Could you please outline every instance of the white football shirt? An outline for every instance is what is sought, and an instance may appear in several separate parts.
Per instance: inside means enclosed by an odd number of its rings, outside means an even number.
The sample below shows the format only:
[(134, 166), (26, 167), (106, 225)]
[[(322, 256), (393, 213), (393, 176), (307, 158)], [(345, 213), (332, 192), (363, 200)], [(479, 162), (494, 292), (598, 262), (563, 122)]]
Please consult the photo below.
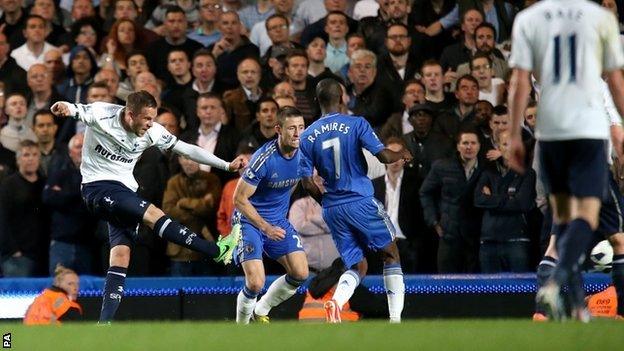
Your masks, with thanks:
[(510, 67), (532, 71), (541, 86), (541, 94), (539, 103), (536, 136), (538, 140), (550, 141), (580, 139), (609, 139), (609, 120), (606, 113), (601, 85), (601, 74), (606, 71), (612, 71), (624, 67), (624, 56), (616, 18), (613, 14), (596, 4), (586, 0), (543, 0), (519, 13), (515, 20), (512, 36), (512, 52), (510, 60)]
[(134, 166), (144, 150), (154, 145), (161, 149), (169, 149), (175, 145), (177, 138), (171, 134), (161, 125), (154, 123), (141, 138), (134, 133), (126, 131), (120, 122), (124, 111), (124, 106), (100, 102), (96, 102), (92, 104), (69, 104), (71, 116), (87, 125), (82, 151), (81, 171), (83, 184), (105, 180), (120, 182), (133, 191), (138, 190), (138, 184), (133, 175)]

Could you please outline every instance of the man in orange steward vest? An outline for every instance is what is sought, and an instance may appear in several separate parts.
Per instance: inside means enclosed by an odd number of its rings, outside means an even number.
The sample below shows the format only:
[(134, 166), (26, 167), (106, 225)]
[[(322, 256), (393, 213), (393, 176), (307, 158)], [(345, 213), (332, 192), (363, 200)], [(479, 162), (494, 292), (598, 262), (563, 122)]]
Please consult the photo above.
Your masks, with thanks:
[[(326, 322), (326, 311), (323, 304), (327, 301), (331, 300), (337, 283), (340, 277), (346, 270), (342, 260), (339, 258), (333, 262), (331, 266), (319, 272), (310, 282), (303, 305), (299, 313), (299, 320), (304, 321), (309, 321)], [(343, 307), (340, 312), (342, 321), (356, 321), (364, 317), (371, 318), (386, 318), (388, 314), (388, 308), (385, 295), (377, 295), (370, 292), (367, 288), (360, 285), (356, 288), (352, 297)]]
[(79, 288), (79, 278), (73, 270), (58, 265), (56, 269), (53, 284), (50, 288), (46, 288), (33, 302), (29, 307), (24, 318), (24, 324), (29, 325), (46, 325), (53, 324), (57, 325), (67, 321), (78, 320), (82, 318), (82, 308), (76, 301)]

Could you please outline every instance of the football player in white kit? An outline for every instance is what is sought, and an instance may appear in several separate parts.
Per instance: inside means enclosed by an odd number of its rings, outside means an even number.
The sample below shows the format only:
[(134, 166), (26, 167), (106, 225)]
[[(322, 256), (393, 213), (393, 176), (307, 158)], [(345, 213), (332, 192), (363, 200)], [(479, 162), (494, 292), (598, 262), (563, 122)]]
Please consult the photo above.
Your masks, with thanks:
[[(532, 73), (542, 86), (538, 112), (538, 121), (536, 131), (543, 182), (546, 188), (553, 211), (554, 228), (560, 260), (550, 278), (538, 292), (536, 300), (547, 308), (547, 313), (555, 320), (563, 318), (565, 313), (560, 295), (561, 285), (568, 284), (570, 289), (571, 317), (585, 321), (589, 318), (582, 298), (582, 281), (579, 270), (579, 262), (597, 227), (601, 201), (607, 190), (607, 141), (610, 135), (609, 124), (600, 87), (602, 74), (606, 74), (616, 107), (621, 116), (624, 111), (624, 82), (621, 70), (624, 65), (624, 55), (620, 41), (617, 21), (613, 14), (596, 4), (586, 0), (543, 0), (522, 11), (516, 18), (512, 35), (512, 50), (510, 65), (513, 69), (509, 97), (512, 125), (511, 157), (510, 164), (517, 171), (523, 171), (524, 149), (521, 137), (521, 123), (531, 87), (530, 78)], [(622, 156), (624, 134), (621, 129), (615, 129), (611, 136), (618, 156)]]
[(157, 104), (153, 96), (144, 90), (128, 95), (126, 106), (98, 102), (86, 105), (58, 102), (51, 107), (51, 112), (57, 116), (71, 116), (87, 125), (83, 147), (81, 170), (82, 178), (82, 196), (90, 210), (108, 222), (110, 247), (110, 266), (106, 277), (100, 323), (107, 323), (112, 320), (121, 301), (133, 240), (139, 223), (144, 223), (162, 238), (203, 253), (219, 262), (229, 263), (239, 239), (239, 234), (227, 236), (217, 243), (207, 241), (184, 226), (168, 217), (162, 210), (142, 199), (136, 193), (138, 185), (133, 176), (133, 168), (144, 150), (154, 145), (163, 150), (170, 150), (200, 163), (234, 172), (246, 166), (241, 156), (230, 162), (226, 162), (197, 146), (180, 141), (155, 121)]

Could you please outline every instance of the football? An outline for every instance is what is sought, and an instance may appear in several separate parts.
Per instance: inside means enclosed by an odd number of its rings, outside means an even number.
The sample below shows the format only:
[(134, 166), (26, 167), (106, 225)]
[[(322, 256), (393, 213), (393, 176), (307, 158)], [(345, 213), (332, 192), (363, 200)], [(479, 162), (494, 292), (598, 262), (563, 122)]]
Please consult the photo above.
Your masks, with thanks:
[(610, 244), (607, 240), (603, 240), (596, 245), (591, 251), (590, 255), (590, 259), (596, 271), (604, 271), (611, 268), (613, 257), (613, 250)]

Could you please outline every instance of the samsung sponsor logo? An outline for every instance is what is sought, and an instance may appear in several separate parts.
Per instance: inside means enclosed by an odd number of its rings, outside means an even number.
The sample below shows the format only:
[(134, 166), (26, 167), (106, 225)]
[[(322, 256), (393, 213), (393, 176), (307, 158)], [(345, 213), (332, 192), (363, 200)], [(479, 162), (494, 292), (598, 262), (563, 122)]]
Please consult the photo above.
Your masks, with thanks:
[(299, 178), (295, 178), (293, 179), (289, 179), (281, 181), (275, 182), (268, 182), (267, 185), (269, 188), (273, 188), (275, 189), (280, 188), (291, 187), (295, 185), (299, 180)]

